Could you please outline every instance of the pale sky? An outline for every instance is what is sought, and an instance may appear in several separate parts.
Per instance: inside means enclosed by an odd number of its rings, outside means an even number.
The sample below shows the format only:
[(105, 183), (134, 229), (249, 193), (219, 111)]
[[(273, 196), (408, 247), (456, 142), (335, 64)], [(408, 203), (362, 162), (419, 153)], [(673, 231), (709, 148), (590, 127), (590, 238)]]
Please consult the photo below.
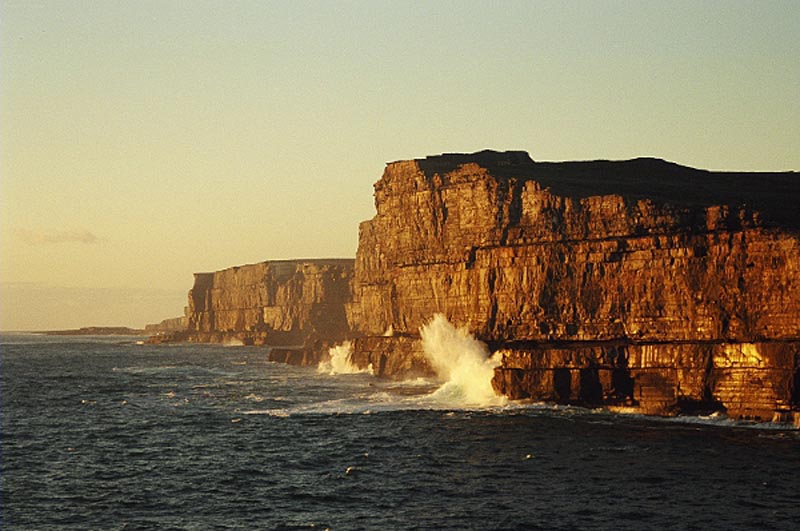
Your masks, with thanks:
[(796, 1), (598, 1), (592, 2), (356, 1), (73, 1), (1, 0), (0, 5), (0, 330), (36, 330), (98, 325), (139, 326), (182, 314), (193, 273), (270, 259), (355, 256), (359, 222), (373, 216), (372, 188), (387, 161), (485, 149), (528, 151), (535, 160), (622, 159), (649, 155), (700, 168), (739, 170), (800, 170), (800, 3)]

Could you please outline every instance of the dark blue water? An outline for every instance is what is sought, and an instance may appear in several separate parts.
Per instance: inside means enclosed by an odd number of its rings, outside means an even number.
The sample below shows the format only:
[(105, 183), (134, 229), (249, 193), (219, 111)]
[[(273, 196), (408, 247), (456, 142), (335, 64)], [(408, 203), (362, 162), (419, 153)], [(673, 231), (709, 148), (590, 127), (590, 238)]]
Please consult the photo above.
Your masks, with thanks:
[(65, 338), (5, 335), (0, 350), (2, 384), (2, 528), (11, 529), (505, 529), (797, 529), (800, 521), (800, 433), (792, 430), (757, 428), (721, 422), (698, 423), (643, 419), (575, 409), (513, 404), (502, 408), (470, 411), (436, 403), (428, 394), (436, 388), (430, 383), (397, 384), (359, 375), (326, 376), (315, 371), (267, 362), (263, 347), (149, 346), (118, 338)]

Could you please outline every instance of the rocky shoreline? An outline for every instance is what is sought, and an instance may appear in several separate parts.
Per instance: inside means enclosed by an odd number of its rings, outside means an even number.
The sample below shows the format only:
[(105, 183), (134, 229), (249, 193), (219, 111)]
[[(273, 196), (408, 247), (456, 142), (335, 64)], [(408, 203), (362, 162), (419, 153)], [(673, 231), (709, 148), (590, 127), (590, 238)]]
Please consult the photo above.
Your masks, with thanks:
[(554, 163), (536, 163), (525, 152), (454, 154), (390, 163), (375, 187), (376, 217), (360, 224), (357, 259), (270, 262), (196, 275), (187, 310), (187, 329), (174, 335), (178, 339), (282, 346), (275, 359), (300, 364), (318, 363), (330, 345), (347, 338), (353, 340), (352, 362), (361, 367), (371, 366), (379, 377), (400, 378), (431, 373), (419, 340), (419, 329), (438, 313), (465, 328), (503, 357), (492, 382), (496, 390), (512, 398), (630, 409), (645, 414), (664, 415), (718, 411), (738, 419), (769, 420), (797, 416), (800, 409), (800, 212), (794, 207), (800, 199), (800, 177), (796, 172), (770, 173), (707, 172), (655, 159)]

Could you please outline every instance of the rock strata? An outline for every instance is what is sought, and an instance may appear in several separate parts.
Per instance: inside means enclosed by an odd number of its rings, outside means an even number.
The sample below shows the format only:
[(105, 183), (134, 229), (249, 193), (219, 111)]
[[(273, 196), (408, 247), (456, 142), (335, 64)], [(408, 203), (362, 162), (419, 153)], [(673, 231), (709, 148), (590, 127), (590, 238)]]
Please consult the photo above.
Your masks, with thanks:
[(230, 268), (212, 273), (197, 273), (186, 310), (187, 329), (178, 339), (200, 342), (238, 342), (257, 345), (302, 346), (323, 350), (327, 342), (337, 342), (349, 335), (345, 312), (345, 303), (350, 300), (350, 283), (353, 270), (353, 259), (314, 259), (271, 261)]
[(728, 173), (697, 170), (654, 159), (614, 162), (536, 163), (524, 152), (483, 152), (470, 155), (445, 155), (389, 164), (375, 187), (376, 217), (360, 224), (352, 300), (347, 306), (349, 325), (360, 338), (354, 343), (353, 360), (362, 366), (372, 363), (380, 375), (401, 377), (427, 368), (417, 342), (419, 328), (440, 312), (504, 355), (494, 379), (495, 388), (509, 397), (625, 408), (652, 414), (723, 411), (736, 418), (771, 419), (774, 413), (800, 407), (800, 176), (796, 173)]

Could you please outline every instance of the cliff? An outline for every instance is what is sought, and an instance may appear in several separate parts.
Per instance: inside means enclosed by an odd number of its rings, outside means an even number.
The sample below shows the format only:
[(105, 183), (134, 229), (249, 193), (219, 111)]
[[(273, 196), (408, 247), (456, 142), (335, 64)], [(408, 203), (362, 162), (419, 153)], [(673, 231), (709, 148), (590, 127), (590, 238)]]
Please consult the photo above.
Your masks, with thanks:
[(375, 187), (376, 217), (361, 224), (353, 285), (353, 301), (346, 306), (350, 326), (358, 335), (352, 360), (365, 367), (370, 362), (383, 376), (398, 376), (429, 371), (418, 341), (419, 328), (439, 312), (504, 355), (494, 379), (495, 388), (511, 397), (593, 405), (612, 405), (655, 414), (720, 410), (734, 417), (771, 419), (774, 412), (800, 406), (800, 177), (797, 173), (731, 173), (697, 170), (655, 159), (556, 163), (535, 162), (524, 152), (483, 152), (470, 155), (449, 155), (390, 163)]
[(152, 324), (147, 324), (144, 331), (148, 334), (166, 334), (178, 332), (182, 332), (186, 330), (188, 321), (186, 315), (183, 316), (165, 319), (158, 323)]
[(271, 261), (230, 268), (211, 273), (196, 273), (186, 312), (187, 330), (179, 339), (201, 342), (219, 342), (238, 341), (247, 344), (320, 347), (323, 343), (340, 341), (349, 334), (345, 313), (345, 303), (350, 300), (350, 283), (353, 270), (353, 259), (314, 259)]

